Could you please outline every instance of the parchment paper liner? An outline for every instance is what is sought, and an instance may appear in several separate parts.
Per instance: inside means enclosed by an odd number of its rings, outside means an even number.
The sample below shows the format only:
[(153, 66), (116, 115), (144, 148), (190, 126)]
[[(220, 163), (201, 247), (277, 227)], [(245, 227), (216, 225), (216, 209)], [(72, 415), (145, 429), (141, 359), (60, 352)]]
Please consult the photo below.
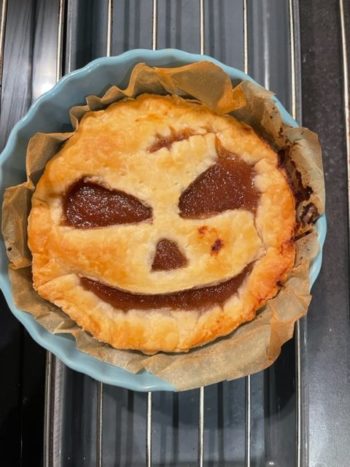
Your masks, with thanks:
[[(4, 198), (2, 228), (10, 264), (9, 273), (14, 299), (18, 308), (31, 313), (40, 324), (52, 333), (68, 333), (75, 337), (78, 349), (102, 360), (135, 373), (144, 369), (167, 381), (178, 390), (184, 390), (225, 380), (229, 380), (259, 371), (271, 365), (280, 353), (281, 347), (293, 335), (294, 323), (306, 313), (310, 300), (309, 269), (311, 260), (317, 253), (319, 245), (313, 226), (307, 226), (305, 235), (297, 241), (297, 257), (295, 266), (276, 297), (270, 300), (253, 321), (240, 327), (230, 335), (205, 346), (183, 354), (171, 354), (159, 353), (151, 357), (135, 351), (116, 350), (98, 341), (82, 330), (57, 307), (44, 300), (33, 290), (31, 276), (31, 256), (27, 246), (27, 218), (29, 213), (31, 195), (47, 161), (57, 152), (60, 146), (73, 133), (38, 133), (31, 138), (28, 145), (26, 159), (27, 182), (7, 189)], [(287, 157), (292, 159), (302, 178), (303, 185), (313, 189), (307, 203), (315, 205), (319, 214), (324, 212), (324, 185), (321, 152), (317, 136), (309, 130), (302, 128), (292, 128), (284, 124), (274, 102), (272, 93), (247, 81), (233, 87), (230, 78), (217, 66), (209, 62), (202, 62), (176, 68), (152, 68), (140, 63), (132, 71), (128, 87), (124, 90), (113, 85), (102, 98), (94, 96), (87, 97), (86, 105), (73, 107), (70, 112), (73, 128), (77, 128), (80, 119), (87, 111), (100, 109), (124, 97), (133, 97), (144, 92), (160, 94), (174, 94), (197, 99), (219, 113), (233, 112), (240, 119), (250, 124), (259, 132), (277, 149), (288, 149)]]

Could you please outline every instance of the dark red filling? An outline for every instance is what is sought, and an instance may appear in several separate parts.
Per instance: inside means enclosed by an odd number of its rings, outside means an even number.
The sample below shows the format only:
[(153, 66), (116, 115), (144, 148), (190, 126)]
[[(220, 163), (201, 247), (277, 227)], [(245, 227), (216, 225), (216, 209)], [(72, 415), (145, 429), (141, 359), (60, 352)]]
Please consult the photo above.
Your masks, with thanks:
[(186, 266), (187, 262), (186, 258), (179, 249), (176, 243), (167, 239), (163, 239), (158, 242), (152, 266), (152, 271), (170, 270), (180, 268)]
[(98, 184), (82, 179), (71, 186), (65, 197), (63, 206), (65, 219), (65, 223), (76, 228), (85, 229), (97, 227), (103, 227), (117, 224), (134, 223), (143, 221), (152, 217), (152, 209), (144, 204), (133, 196), (124, 192), (117, 190), (110, 190)]
[(87, 290), (91, 291), (101, 299), (118, 309), (126, 311), (132, 309), (146, 310), (163, 308), (180, 309), (186, 310), (191, 309), (204, 309), (214, 304), (222, 304), (234, 294), (235, 294), (252, 269), (250, 264), (238, 275), (220, 284), (165, 294), (147, 295), (149, 294), (135, 294), (105, 285), (97, 281), (83, 277), (80, 280), (83, 287)]
[(259, 193), (254, 185), (254, 180), (255, 172), (253, 167), (234, 155), (230, 155), (230, 157), (221, 157), (217, 163), (210, 167), (195, 180), (182, 194), (179, 201), (179, 208), (181, 217), (195, 219), (208, 217), (222, 212), (227, 210), (242, 209), (250, 210), (254, 212), (258, 203)]

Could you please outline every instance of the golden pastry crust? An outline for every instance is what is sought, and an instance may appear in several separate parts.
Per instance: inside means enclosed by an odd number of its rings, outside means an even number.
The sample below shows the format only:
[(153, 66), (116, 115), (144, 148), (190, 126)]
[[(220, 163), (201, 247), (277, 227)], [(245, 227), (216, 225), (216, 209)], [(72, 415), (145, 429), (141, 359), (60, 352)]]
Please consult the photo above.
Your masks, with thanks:
[[(172, 96), (141, 95), (137, 98), (116, 103), (101, 111), (89, 112), (83, 117), (78, 129), (54, 158), (49, 161), (33, 195), (28, 227), (29, 247), (33, 256), (33, 286), (42, 297), (56, 304), (84, 329), (100, 340), (120, 349), (133, 349), (149, 352), (163, 351), (174, 352), (186, 351), (229, 333), (241, 324), (254, 318), (258, 309), (278, 292), (278, 285), (294, 264), (295, 200), (275, 152), (250, 128), (229, 116), (219, 116), (201, 105)], [(253, 166), (255, 171), (254, 184), (260, 194), (256, 213), (243, 209), (230, 210), (202, 219), (190, 219), (179, 216), (179, 198), (190, 184), (217, 161), (217, 143), (223, 148)], [(63, 198), (74, 182), (85, 178), (111, 189), (123, 191), (136, 197), (153, 210), (151, 221), (86, 229), (78, 229), (63, 223)], [(237, 292), (222, 305), (213, 305), (204, 310), (155, 309), (151, 310), (118, 310), (81, 286), (80, 277), (86, 277), (134, 294), (164, 294), (221, 283), (239, 274), (248, 264), (253, 264), (252, 269)], [(162, 238), (167, 238), (177, 243), (187, 258), (187, 266), (165, 271), (152, 271), (151, 265), (157, 243)], [(170, 138), (175, 134), (182, 136), (170, 144), (157, 148), (157, 141)], [(219, 238), (223, 246), (218, 254), (212, 254), (211, 246)]]

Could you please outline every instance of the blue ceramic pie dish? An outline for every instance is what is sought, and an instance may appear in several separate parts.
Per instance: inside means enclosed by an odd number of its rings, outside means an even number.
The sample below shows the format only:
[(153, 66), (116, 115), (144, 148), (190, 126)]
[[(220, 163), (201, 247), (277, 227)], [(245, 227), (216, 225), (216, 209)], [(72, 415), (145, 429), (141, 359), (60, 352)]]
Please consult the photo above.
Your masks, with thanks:
[[(140, 49), (130, 51), (116, 57), (100, 58), (90, 63), (86, 66), (65, 76), (48, 92), (40, 97), (31, 107), (25, 117), (16, 124), (10, 135), (6, 146), (0, 157), (0, 180), (1, 200), (6, 187), (25, 181), (25, 157), (27, 144), (31, 136), (38, 132), (47, 132), (68, 131), (70, 127), (68, 109), (75, 105), (84, 103), (86, 95), (101, 95), (113, 84), (126, 87), (131, 71), (135, 64), (142, 62), (152, 66), (163, 67), (179, 66), (203, 60), (207, 60), (217, 64), (234, 80), (253, 80), (241, 71), (227, 66), (208, 56), (191, 54), (179, 50), (169, 49), (154, 51)], [(58, 357), (69, 367), (92, 377), (105, 383), (140, 391), (150, 391), (159, 390), (172, 391), (176, 389), (164, 381), (145, 371), (135, 374), (98, 360), (80, 351), (76, 348), (74, 339), (69, 336), (51, 334), (35, 321), (31, 315), (17, 308), (13, 300), (7, 271), (8, 265), (4, 244), (0, 241), (1, 268), (0, 275), (0, 286), (11, 311), (25, 327), (35, 341)], [(324, 215), (316, 223), (321, 248), (311, 267), (310, 274), (311, 285), (313, 284), (319, 273), (322, 261), (322, 249), (326, 233), (326, 221)], [(294, 127), (299, 126), (276, 98), (276, 103), (285, 122)]]

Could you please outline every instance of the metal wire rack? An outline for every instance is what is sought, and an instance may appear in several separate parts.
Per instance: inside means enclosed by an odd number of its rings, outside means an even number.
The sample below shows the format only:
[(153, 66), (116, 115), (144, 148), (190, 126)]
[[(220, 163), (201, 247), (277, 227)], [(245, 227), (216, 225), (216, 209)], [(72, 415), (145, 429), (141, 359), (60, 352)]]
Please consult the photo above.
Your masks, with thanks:
[[(181, 394), (149, 393), (145, 395), (107, 386), (71, 371), (52, 355), (47, 354), (44, 450), (44, 467), (85, 465), (108, 466), (212, 465), (225, 466), (311, 466), (309, 454), (309, 392), (305, 374), (308, 367), (306, 321), (301, 321), (296, 327), (294, 342), (289, 343), (273, 368), (238, 381), (222, 383)], [(99, 56), (117, 54), (127, 49), (139, 47), (153, 48), (176, 47), (194, 52), (207, 53), (250, 74), (266, 87), (274, 90), (291, 114), (301, 123), (302, 117), (300, 27), (299, 0), (176, 0), (104, 0), (99, 2), (76, 0), (38, 0), (30, 5), (36, 10), (26, 12), (36, 15), (34, 22), (38, 30), (33, 48), (34, 52), (31, 86), (24, 89), (27, 103), (52, 86), (62, 75)], [(344, 0), (339, 0), (339, 9), (343, 78), (343, 103), (348, 167), (350, 163), (348, 72)], [(2, 0), (0, 28), (0, 76), (2, 82), (5, 38), (10, 41), (14, 33), (6, 29), (8, 11), (14, 16), (12, 1)], [(0, 134), (3, 139), (7, 135), (9, 127), (1, 118)], [(12, 116), (11, 123), (22, 115), (24, 107)], [(23, 84), (19, 77), (13, 86)], [(11, 93), (11, 84), (3, 82)], [(7, 111), (8, 103), (3, 99), (3, 106)], [(24, 45), (20, 55), (27, 53)], [(26, 13), (22, 11), (19, 16), (23, 19)], [(25, 10), (25, 2), (19, 2)]]
[[(295, 4), (294, 0), (288, 0), (289, 31), (289, 54), (291, 74), (290, 88), (289, 92), (290, 96), (289, 107), (294, 118), (300, 117), (300, 105), (297, 101), (297, 84), (301, 77), (297, 75), (295, 59), (299, 54), (298, 33), (295, 29)], [(298, 322), (296, 336), (296, 353), (297, 409), (296, 413), (297, 439), (297, 466), (301, 466), (302, 453), (301, 438), (302, 421), (301, 400), (301, 359), (300, 324)], [(104, 389), (102, 383), (97, 382), (96, 421), (96, 466), (103, 467), (103, 393)], [(246, 413), (245, 418), (245, 463), (246, 467), (251, 467), (251, 377), (247, 376), (245, 382)], [(205, 388), (201, 386), (199, 390), (198, 441), (198, 467), (204, 467), (204, 426)], [(146, 438), (146, 463), (147, 467), (152, 467), (152, 392), (147, 393)], [(243, 0), (243, 57), (244, 71), (249, 73), (249, 47), (248, 42), (249, 38), (248, 23), (248, 0)], [(205, 5), (204, 0), (199, 0), (199, 52), (204, 55), (205, 49)], [(112, 36), (113, 30), (113, 0), (108, 0), (106, 55), (110, 57), (113, 40)], [(55, 69), (59, 70), (61, 66), (62, 46), (62, 30), (64, 26), (64, 2), (61, 0), (59, 14), (57, 65)], [(157, 39), (158, 13), (158, 0), (152, 0), (152, 49), (156, 51), (158, 43)], [(50, 458), (56, 451), (46, 443), (46, 465), (50, 465)], [(50, 400), (52, 391), (52, 378), (48, 370), (47, 391), (47, 400)], [(52, 413), (48, 410), (46, 414), (46, 428), (52, 424)], [(269, 86), (267, 73), (265, 79), (265, 86)], [(55, 367), (62, 365), (55, 359)], [(47, 359), (51, 360), (55, 358), (51, 354)], [(49, 369), (52, 362), (47, 365)], [(53, 380), (57, 382), (57, 376)], [(50, 440), (49, 436), (46, 441)]]

